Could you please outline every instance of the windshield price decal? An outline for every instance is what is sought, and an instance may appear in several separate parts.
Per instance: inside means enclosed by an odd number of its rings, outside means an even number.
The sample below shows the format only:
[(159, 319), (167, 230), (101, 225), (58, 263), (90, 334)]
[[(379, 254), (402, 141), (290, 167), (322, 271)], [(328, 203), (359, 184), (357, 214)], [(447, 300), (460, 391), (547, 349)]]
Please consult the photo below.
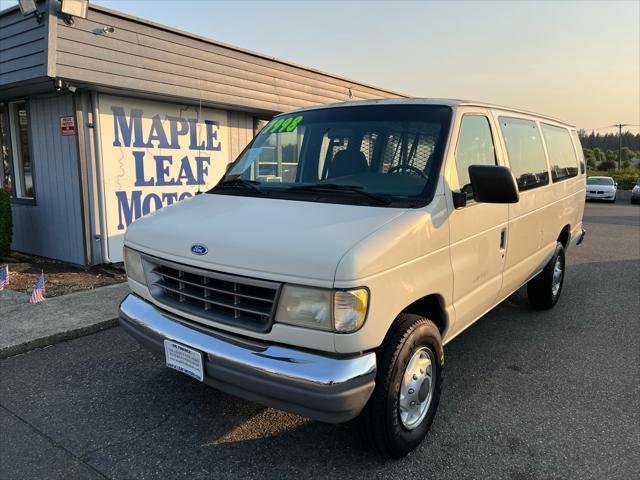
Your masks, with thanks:
[(296, 117), (280, 118), (269, 123), (264, 129), (262, 133), (268, 134), (275, 133), (290, 132), (294, 131), (299, 123), (303, 120), (303, 116), (298, 116)]

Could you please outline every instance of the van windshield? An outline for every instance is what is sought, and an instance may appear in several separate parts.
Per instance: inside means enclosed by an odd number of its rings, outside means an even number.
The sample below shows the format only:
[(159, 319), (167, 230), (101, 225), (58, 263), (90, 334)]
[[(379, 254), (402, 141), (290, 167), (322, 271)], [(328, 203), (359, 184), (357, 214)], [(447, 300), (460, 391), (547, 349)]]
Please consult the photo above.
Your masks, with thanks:
[(413, 207), (425, 205), (431, 200), (436, 186), (451, 117), (451, 109), (444, 106), (412, 105), (375, 105), (369, 106), (334, 107), (298, 112), (277, 117), (267, 124), (232, 165), (218, 184), (208, 193), (259, 196), (323, 202), (396, 207)]

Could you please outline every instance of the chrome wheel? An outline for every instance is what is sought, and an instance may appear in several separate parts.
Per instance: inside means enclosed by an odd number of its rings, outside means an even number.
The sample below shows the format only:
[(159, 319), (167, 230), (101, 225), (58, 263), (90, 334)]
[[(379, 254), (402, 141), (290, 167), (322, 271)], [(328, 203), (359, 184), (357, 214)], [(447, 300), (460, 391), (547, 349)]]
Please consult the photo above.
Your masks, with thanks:
[(552, 294), (554, 297), (558, 295), (562, 282), (564, 270), (563, 260), (561, 256), (557, 256), (554, 268), (552, 282)]
[(436, 382), (435, 375), (435, 359), (430, 349), (426, 347), (422, 347), (414, 352), (408, 363), (403, 376), (400, 388), (399, 409), (399, 414), (402, 424), (406, 429), (411, 430), (419, 426), (426, 415), (432, 399)]

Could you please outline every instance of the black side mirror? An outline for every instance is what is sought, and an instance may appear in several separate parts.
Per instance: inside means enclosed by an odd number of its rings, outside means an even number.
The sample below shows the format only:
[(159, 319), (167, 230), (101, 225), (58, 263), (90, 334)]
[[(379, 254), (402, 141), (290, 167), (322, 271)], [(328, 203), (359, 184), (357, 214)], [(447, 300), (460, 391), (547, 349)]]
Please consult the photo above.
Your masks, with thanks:
[(458, 191), (452, 191), (454, 208), (459, 209), (457, 208), (462, 208), (467, 206), (468, 199), (473, 198), (473, 189), (471, 184), (467, 184)]
[(471, 185), (473, 189), (473, 197), (476, 202), (491, 203), (517, 203), (519, 199), (518, 189), (514, 178), (511, 172), (507, 167), (501, 166), (477, 165), (473, 165), (469, 167), (469, 174)]

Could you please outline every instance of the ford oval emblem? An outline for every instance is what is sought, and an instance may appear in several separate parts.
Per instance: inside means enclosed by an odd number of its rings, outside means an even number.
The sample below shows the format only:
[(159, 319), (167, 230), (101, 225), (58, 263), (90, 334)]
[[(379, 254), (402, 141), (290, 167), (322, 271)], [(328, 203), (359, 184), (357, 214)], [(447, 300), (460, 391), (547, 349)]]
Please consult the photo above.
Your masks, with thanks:
[(205, 255), (208, 253), (208, 249), (205, 245), (199, 244), (193, 244), (191, 247), (191, 252), (196, 255)]

